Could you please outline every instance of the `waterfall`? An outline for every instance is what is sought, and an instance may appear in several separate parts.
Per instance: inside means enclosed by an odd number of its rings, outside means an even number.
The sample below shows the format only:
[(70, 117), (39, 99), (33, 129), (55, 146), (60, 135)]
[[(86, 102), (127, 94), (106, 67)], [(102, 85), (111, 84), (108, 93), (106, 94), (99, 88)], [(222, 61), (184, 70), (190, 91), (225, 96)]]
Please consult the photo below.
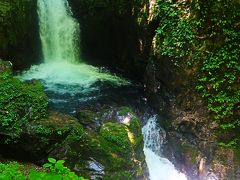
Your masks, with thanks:
[(150, 118), (149, 118), (147, 123), (142, 129), (143, 134), (144, 138), (144, 152), (146, 161), (149, 171), (149, 176), (150, 180), (187, 180), (186, 176), (183, 174), (177, 171), (174, 166), (168, 159), (161, 157), (161, 148), (166, 134), (164, 130), (157, 126), (157, 118), (158, 117), (154, 116)]
[(80, 27), (78, 23), (72, 16), (71, 10), (68, 4), (67, 0), (38, 0), (38, 9), (39, 21), (40, 35), (44, 60), (44, 62), (69, 62), (74, 63), (79, 60), (78, 42), (80, 31)]
[(43, 63), (38, 65), (34, 65), (28, 70), (21, 73), (18, 78), (23, 81), (35, 79), (41, 81), (44, 86), (45, 91), (48, 95), (51, 108), (52, 107), (61, 107), (63, 112), (65, 108), (67, 112), (75, 112), (75, 108), (79, 108), (79, 104), (101, 97), (101, 89), (102, 89), (110, 84), (116, 86), (121, 86), (129, 84), (128, 81), (111, 74), (104, 68), (99, 68), (86, 64), (80, 60), (80, 50), (79, 46), (80, 38), (80, 25), (72, 16), (72, 12), (67, 0), (37, 0), (38, 8), (39, 29), (43, 55)]

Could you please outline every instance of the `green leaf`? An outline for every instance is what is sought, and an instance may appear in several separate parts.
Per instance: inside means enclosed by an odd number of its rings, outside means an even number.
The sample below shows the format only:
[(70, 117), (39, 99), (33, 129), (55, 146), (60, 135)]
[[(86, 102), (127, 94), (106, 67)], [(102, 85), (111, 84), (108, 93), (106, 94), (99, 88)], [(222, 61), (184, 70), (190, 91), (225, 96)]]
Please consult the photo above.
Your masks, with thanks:
[(54, 164), (56, 163), (56, 159), (52, 158), (48, 158), (48, 161)]
[(52, 166), (52, 164), (51, 163), (47, 163), (43, 165), (43, 168), (48, 168)]
[(59, 160), (58, 159), (57, 164), (64, 164), (66, 162), (63, 160)]

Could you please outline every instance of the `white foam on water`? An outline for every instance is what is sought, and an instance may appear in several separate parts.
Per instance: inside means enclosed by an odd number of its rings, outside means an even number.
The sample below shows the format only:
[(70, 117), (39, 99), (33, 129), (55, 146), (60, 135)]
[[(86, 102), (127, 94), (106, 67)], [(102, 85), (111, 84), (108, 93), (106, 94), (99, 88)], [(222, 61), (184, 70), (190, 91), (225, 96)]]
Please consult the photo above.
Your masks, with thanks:
[(129, 84), (129, 82), (114, 75), (112, 75), (106, 72), (102, 72), (97, 68), (90, 65), (84, 64), (74, 64), (66, 62), (53, 62), (51, 63), (46, 63), (38, 65), (32, 66), (29, 70), (22, 73), (19, 77), (22, 80), (30, 80), (34, 79), (41, 80), (46, 88), (46, 90), (52, 91), (61, 94), (68, 93), (73, 94), (81, 92), (82, 94), (87, 93), (91, 91), (97, 90), (97, 87), (92, 85), (97, 82), (109, 82), (115, 85), (125, 85)]

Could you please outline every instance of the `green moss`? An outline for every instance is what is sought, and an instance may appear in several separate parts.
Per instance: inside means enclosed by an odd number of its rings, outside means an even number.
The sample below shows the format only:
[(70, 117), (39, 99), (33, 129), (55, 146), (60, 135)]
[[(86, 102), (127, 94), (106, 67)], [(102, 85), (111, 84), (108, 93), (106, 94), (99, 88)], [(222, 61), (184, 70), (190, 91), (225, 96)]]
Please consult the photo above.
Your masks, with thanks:
[(135, 116), (133, 117), (132, 118), (130, 122), (130, 125), (128, 126), (129, 130), (136, 136), (137, 140), (138, 138), (141, 142), (143, 139), (143, 138), (141, 130), (141, 124), (140, 126), (139, 119)]
[(71, 127), (73, 128), (68, 130), (68, 131), (70, 130), (70, 134), (68, 136), (65, 140), (66, 141), (69, 143), (72, 143), (77, 141), (78, 142), (86, 143), (87, 141), (87, 136), (85, 131), (82, 126), (77, 126), (79, 127)]
[[(108, 145), (113, 145), (108, 142), (108, 141), (101, 137), (97, 136), (91, 136), (91, 141), (89, 144), (89, 153), (91, 153), (93, 157), (103, 164), (105, 167), (105, 171), (110, 171), (110, 172), (114, 171), (118, 171), (120, 169), (126, 169), (126, 168), (131, 166), (131, 162), (128, 161), (124, 158), (116, 151), (115, 147)], [(130, 151), (129, 154), (131, 153)]]
[[(143, 154), (143, 152), (136, 152), (135, 147), (136, 143), (132, 144), (129, 139), (129, 132), (133, 133), (130, 130), (127, 125), (115, 123), (107, 123), (102, 126), (100, 130), (99, 135), (95, 134), (91, 134), (91, 141), (89, 144), (91, 147), (89, 153), (93, 154), (97, 160), (105, 166), (105, 170), (106, 174), (104, 178), (115, 179), (134, 179), (137, 175), (141, 175), (143, 172), (142, 168), (137, 164), (133, 160), (136, 154)], [(141, 131), (139, 124), (137, 118), (128, 125), (137, 132)], [(140, 138), (138, 145), (143, 143), (142, 138)], [(142, 161), (142, 158), (137, 157), (138, 160)], [(142, 151), (142, 146), (140, 150)], [(140, 133), (140, 137), (142, 137), (141, 135)], [(90, 152), (93, 151), (93, 153)]]
[(23, 83), (19, 80), (13, 77), (10, 71), (0, 72), (0, 133), (6, 137), (6, 141), (11, 140), (17, 141), (22, 131), (23, 126), (32, 121), (47, 117), (47, 107), (48, 103), (47, 98), (40, 83), (35, 81), (27, 84)]
[(129, 155), (129, 151), (130, 153), (132, 151), (131, 147), (131, 143), (128, 137), (128, 134), (125, 126), (121, 124), (107, 123), (108, 124), (104, 124), (100, 130), (100, 135), (102, 139), (103, 145), (107, 147), (110, 147), (113, 152), (120, 154), (124, 156)]

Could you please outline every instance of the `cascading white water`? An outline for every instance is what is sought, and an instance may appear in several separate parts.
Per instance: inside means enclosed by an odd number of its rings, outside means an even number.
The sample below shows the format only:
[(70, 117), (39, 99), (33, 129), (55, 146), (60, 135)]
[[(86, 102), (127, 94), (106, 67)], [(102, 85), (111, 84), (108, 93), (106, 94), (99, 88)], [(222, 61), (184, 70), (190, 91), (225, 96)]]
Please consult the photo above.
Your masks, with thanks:
[(44, 62), (71, 62), (73, 63), (79, 61), (78, 50), (78, 45), (77, 41), (79, 38), (80, 27), (76, 20), (72, 18), (72, 14), (69, 6), (67, 0), (38, 0), (38, 12), (39, 18), (40, 36), (42, 44), (42, 49), (44, 58)]
[(163, 143), (164, 137), (165, 139), (165, 134), (164, 130), (157, 126), (157, 120), (156, 116), (152, 116), (154, 117), (149, 118), (147, 123), (142, 129), (143, 134), (144, 138), (144, 150), (145, 158), (149, 171), (149, 176), (150, 180), (187, 180), (187, 178), (184, 174), (177, 171), (174, 166), (168, 159), (161, 157), (161, 147)]
[(25, 80), (37, 79), (42, 81), (47, 91), (52, 91), (61, 94), (67, 93), (70, 94), (75, 94), (81, 92), (96, 90), (96, 87), (92, 87), (93, 84), (97, 82), (110, 82), (116, 85), (128, 84), (128, 82), (116, 76), (112, 75), (107, 72), (100, 72), (99, 68), (93, 67), (80, 61), (78, 42), (80, 38), (80, 25), (73, 17), (67, 0), (38, 0), (38, 12), (40, 33), (44, 63), (36, 66), (32, 66), (28, 71), (22, 73), (19, 77), (20, 79)]

